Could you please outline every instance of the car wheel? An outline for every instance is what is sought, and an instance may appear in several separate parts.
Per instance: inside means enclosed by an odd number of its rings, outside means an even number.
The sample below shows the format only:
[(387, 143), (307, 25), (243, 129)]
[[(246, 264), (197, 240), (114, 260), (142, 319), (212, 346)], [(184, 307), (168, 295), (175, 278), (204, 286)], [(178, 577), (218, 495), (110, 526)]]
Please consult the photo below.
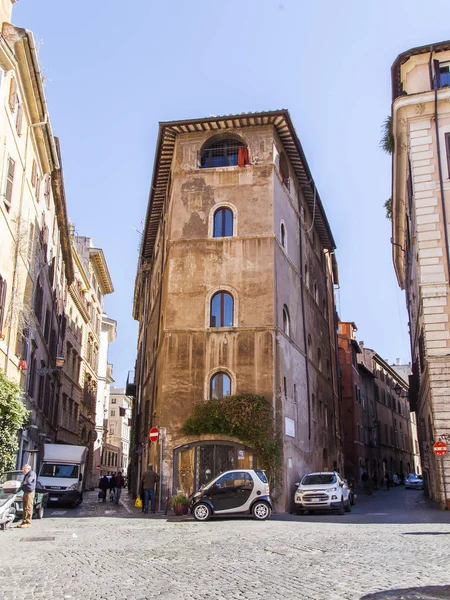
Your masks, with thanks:
[(34, 514), (36, 519), (42, 519), (44, 515), (44, 508), (41, 504)]
[(272, 512), (270, 507), (267, 503), (262, 501), (258, 501), (253, 505), (252, 509), (252, 513), (254, 517), (258, 520), (265, 520), (269, 518)]
[(338, 514), (340, 515), (344, 515), (345, 511), (344, 501), (342, 497), (341, 502), (341, 503), (338, 509)]
[(350, 513), (351, 511), (351, 507), (350, 500), (348, 500), (344, 507), (345, 512)]
[(211, 510), (209, 506), (207, 504), (203, 503), (199, 503), (194, 507), (193, 512), (194, 518), (198, 521), (206, 521), (210, 518), (211, 514)]
[(355, 505), (355, 502), (354, 495), (351, 496), (350, 504), (353, 506)]

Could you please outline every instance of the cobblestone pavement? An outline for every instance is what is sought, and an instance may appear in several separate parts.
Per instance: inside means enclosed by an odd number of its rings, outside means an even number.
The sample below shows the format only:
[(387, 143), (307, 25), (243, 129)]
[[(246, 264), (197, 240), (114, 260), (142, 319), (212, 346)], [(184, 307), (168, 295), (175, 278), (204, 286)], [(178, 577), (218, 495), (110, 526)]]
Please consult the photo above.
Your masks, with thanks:
[(144, 515), (123, 495), (123, 504), (98, 503), (96, 491), (86, 494), (84, 504), (78, 509), (47, 509), (44, 520), (34, 521), (31, 529), (12, 529), (0, 533), (0, 600), (25, 600), (35, 598), (65, 600), (141, 600), (155, 598), (170, 600), (246, 599), (251, 600), (400, 600), (450, 599), (450, 512), (432, 509), (424, 500), (422, 492), (395, 488), (390, 491), (380, 490), (370, 497), (359, 496), (351, 514), (305, 516), (275, 515), (268, 521), (260, 523), (246, 518), (212, 520), (206, 523), (197, 523), (190, 518)]

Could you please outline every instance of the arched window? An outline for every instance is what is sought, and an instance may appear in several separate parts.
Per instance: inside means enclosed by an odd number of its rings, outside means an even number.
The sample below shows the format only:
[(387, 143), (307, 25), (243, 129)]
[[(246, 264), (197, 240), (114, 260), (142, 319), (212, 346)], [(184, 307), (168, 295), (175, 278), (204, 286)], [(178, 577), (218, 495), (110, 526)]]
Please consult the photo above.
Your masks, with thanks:
[(308, 289), (309, 287), (309, 277), (308, 266), (306, 262), (305, 265), (304, 270), (304, 274), (305, 284)]
[(231, 394), (231, 380), (229, 376), (224, 372), (218, 372), (211, 378), (210, 383), (210, 400), (219, 399), (223, 398)]
[(308, 335), (308, 358), (312, 359), (312, 340), (311, 335)]
[(238, 166), (239, 148), (246, 148), (244, 143), (240, 140), (229, 138), (225, 138), (208, 145), (201, 150), (201, 168), (209, 168), (235, 166)]
[(288, 310), (285, 304), (283, 307), (283, 331), (288, 337), (290, 334), (290, 319)]
[(232, 327), (233, 323), (234, 303), (233, 298), (228, 292), (218, 292), (211, 298), (210, 319), (210, 327)]
[(319, 370), (322, 370), (322, 357), (321, 350), (319, 347), (317, 353), (318, 366)]
[(214, 214), (214, 220), (213, 237), (228, 237), (233, 235), (233, 214), (231, 210), (227, 208), (222, 207), (217, 210)]
[(282, 247), (286, 249), (286, 232), (284, 223), (281, 223), (280, 231), (281, 243)]

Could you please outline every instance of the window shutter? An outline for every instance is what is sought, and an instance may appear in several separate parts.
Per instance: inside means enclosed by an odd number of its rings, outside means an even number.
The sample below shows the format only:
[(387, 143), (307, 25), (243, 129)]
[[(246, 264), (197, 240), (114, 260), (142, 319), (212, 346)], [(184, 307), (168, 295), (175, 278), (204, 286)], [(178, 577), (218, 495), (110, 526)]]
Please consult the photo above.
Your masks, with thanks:
[(1, 276), (0, 278), (0, 332), (2, 331), (4, 319), (6, 311), (6, 302), (7, 282)]
[(18, 108), (16, 120), (16, 130), (18, 135), (20, 136), (22, 131), (23, 113), (23, 108), (22, 104), (18, 104)]
[(15, 161), (9, 156), (8, 163), (7, 181), (6, 185), (5, 198), (8, 205), (11, 205), (12, 194), (13, 190), (13, 186), (15, 166)]
[(33, 160), (32, 167), (31, 182), (33, 187), (36, 187), (37, 175), (37, 165), (35, 160)]
[(33, 256), (34, 238), (34, 224), (30, 223), (29, 235), (28, 254), (28, 260), (31, 262)]
[(51, 182), (51, 178), (48, 174), (45, 178), (45, 182), (44, 195), (46, 202), (48, 209), (50, 205), (50, 196)]
[(40, 187), (41, 181), (40, 177), (38, 177), (36, 178), (36, 182), (35, 197), (37, 202), (41, 201), (40, 200)]
[(439, 60), (433, 60), (433, 68), (434, 72), (433, 85), (433, 89), (439, 89), (440, 87), (440, 73)]
[(10, 84), (9, 103), (10, 108), (11, 112), (14, 112), (16, 107), (17, 101), (17, 85), (16, 81), (14, 77), (12, 77), (11, 80)]

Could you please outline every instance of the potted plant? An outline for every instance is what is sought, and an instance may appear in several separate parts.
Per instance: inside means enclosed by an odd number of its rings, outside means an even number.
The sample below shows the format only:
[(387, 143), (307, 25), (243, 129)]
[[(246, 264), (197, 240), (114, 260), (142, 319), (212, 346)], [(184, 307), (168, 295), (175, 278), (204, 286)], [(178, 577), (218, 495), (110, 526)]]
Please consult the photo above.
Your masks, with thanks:
[(189, 500), (187, 496), (182, 493), (177, 493), (176, 495), (172, 496), (171, 501), (171, 507), (175, 514), (175, 515), (180, 516), (186, 515), (188, 512), (189, 504)]

